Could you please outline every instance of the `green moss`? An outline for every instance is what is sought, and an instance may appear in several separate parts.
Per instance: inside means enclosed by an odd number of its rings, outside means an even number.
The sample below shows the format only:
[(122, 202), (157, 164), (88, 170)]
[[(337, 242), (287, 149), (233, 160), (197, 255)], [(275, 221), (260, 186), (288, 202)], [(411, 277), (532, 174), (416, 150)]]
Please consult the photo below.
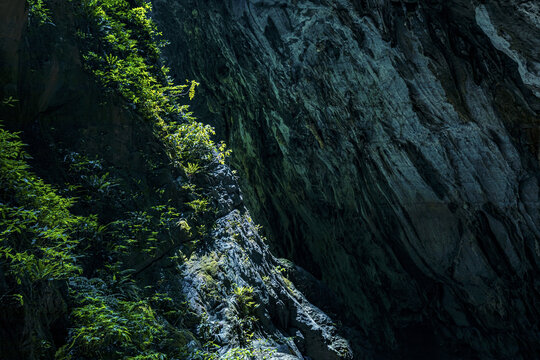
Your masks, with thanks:
[(219, 290), (219, 286), (217, 280), (217, 276), (220, 271), (219, 258), (215, 253), (211, 253), (195, 260), (200, 264), (201, 270), (198, 275), (203, 279), (204, 284), (203, 288), (207, 297), (214, 301), (221, 301), (222, 297)]
[(220, 260), (216, 254), (214, 253), (209, 254), (211, 255), (206, 255), (200, 258), (199, 262), (202, 270), (207, 274), (213, 278), (215, 278), (217, 275), (220, 269), (219, 260)]

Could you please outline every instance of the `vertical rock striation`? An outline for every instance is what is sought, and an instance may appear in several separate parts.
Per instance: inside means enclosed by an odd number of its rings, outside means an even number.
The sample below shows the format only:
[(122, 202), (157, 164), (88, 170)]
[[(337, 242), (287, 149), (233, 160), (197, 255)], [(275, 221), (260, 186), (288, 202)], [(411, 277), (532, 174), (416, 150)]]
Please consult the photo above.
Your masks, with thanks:
[(539, 315), (540, 215), (539, 211), (540, 11), (535, 1), (411, 0), (269, 0), (183, 1), (155, 0), (155, 17), (171, 44), (167, 50), (168, 61), (178, 76), (198, 78), (205, 87), (196, 113), (210, 116), (234, 151), (233, 162), (240, 175), (244, 192), (256, 221), (263, 223), (277, 251), (311, 271), (339, 295), (345, 306), (342, 315), (352, 319), (358, 335), (367, 338), (381, 354), (399, 354), (405, 358), (501, 358), (524, 359), (539, 357)]

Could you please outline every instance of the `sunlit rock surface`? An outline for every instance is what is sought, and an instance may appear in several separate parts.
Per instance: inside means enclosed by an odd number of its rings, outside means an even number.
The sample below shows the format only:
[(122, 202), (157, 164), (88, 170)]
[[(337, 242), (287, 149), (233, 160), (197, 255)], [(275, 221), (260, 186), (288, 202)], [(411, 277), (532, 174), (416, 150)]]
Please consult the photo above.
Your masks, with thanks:
[[(131, 110), (135, 107), (110, 91), (106, 91), (82, 65), (81, 52), (76, 43), (74, 18), (63, 0), (51, 0), (46, 3), (55, 22), (32, 27), (28, 23), (28, 12), (24, 0), (0, 3), (0, 99), (14, 98), (18, 100), (14, 108), (1, 108), (2, 126), (20, 132), (30, 158), (31, 170), (56, 188), (63, 189), (74, 179), (70, 158), (81, 155), (98, 165), (110, 183), (104, 194), (90, 193), (85, 197), (95, 197), (91, 208), (80, 208), (75, 200), (74, 213), (94, 213), (106, 225), (130, 213), (141, 213), (165, 198), (166, 204), (180, 208), (190, 200), (181, 186), (194, 184), (209, 202), (208, 231), (188, 252), (182, 241), (178, 224), (171, 226), (166, 248), (157, 249), (159, 256), (141, 256), (129, 260), (138, 287), (148, 285), (168, 295), (185, 308), (173, 309), (183, 315), (171, 323), (188, 347), (190, 359), (203, 359), (200, 349), (211, 347), (204, 358), (236, 358), (246, 352), (257, 359), (352, 359), (352, 352), (348, 340), (341, 335), (335, 320), (309, 302), (288, 278), (264, 241), (245, 206), (237, 178), (228, 166), (214, 163), (190, 177), (167, 156), (163, 143), (156, 137), (150, 124)], [(8, 360), (45, 358), (65, 344), (71, 326), (67, 281), (48, 282), (33, 291), (41, 302), (28, 304), (13, 311), (4, 302), (9, 290), (2, 267), (0, 273), (0, 358)], [(234, 292), (241, 288), (248, 289), (254, 313), (239, 313), (241, 297)], [(87, 266), (83, 275), (103, 284), (94, 268)], [(104, 236), (94, 245), (111, 240)], [(84, 258), (85, 263), (92, 263), (92, 259)]]
[[(536, 1), (402, 0), (273, 1), (269, 0), (183, 1), (155, 0), (155, 17), (170, 43), (165, 54), (177, 78), (197, 78), (204, 86), (195, 109), (201, 118), (211, 119), (234, 151), (233, 162), (255, 221), (263, 224), (274, 250), (309, 270), (337, 295), (340, 317), (350, 329), (357, 358), (498, 358), (527, 359), (539, 357), (539, 311), (540, 217), (539, 210), (540, 12)], [(312, 301), (325, 303), (317, 294)]]

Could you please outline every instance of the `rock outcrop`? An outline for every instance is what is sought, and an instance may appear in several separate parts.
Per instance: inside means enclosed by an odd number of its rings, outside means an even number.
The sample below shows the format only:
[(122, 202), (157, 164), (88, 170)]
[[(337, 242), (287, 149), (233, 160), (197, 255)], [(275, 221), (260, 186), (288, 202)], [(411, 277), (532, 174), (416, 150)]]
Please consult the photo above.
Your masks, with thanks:
[[(540, 225), (539, 201), (540, 11), (536, 1), (406, 0), (271, 0), (181, 1), (156, 0), (154, 16), (171, 43), (165, 52), (175, 76), (196, 78), (204, 85), (196, 113), (212, 120), (233, 151), (233, 166), (237, 171), (254, 220), (262, 223), (275, 250), (304, 267), (337, 293), (345, 308), (342, 313), (360, 338), (368, 338), (379, 358), (499, 358), (526, 359), (539, 357)], [(362, 357), (364, 346), (359, 346), (355, 356)]]
[[(207, 197), (211, 207), (205, 221), (209, 231), (194, 245), (183, 244), (179, 227), (183, 221), (177, 221), (168, 229), (167, 246), (158, 249), (157, 256), (139, 254), (128, 260), (132, 283), (141, 288), (150, 286), (171, 297), (175, 304), (186, 304), (172, 310), (182, 315), (169, 323), (178, 335), (176, 351), (187, 345), (189, 358), (197, 359), (222, 357), (230, 359), (251, 356), (262, 359), (350, 359), (352, 354), (348, 341), (341, 336), (335, 322), (306, 299), (280, 270), (280, 264), (261, 237), (246, 208), (236, 177), (227, 166), (216, 162), (193, 175), (173, 165), (151, 124), (141, 118), (125, 100), (99, 83), (83, 65), (82, 52), (76, 40), (77, 18), (71, 5), (59, 0), (45, 3), (52, 20), (38, 26), (27, 23), (28, 10), (24, 0), (2, 3), (0, 18), (0, 99), (17, 99), (14, 108), (1, 108), (2, 125), (13, 131), (19, 131), (30, 155), (32, 171), (70, 196), (67, 183), (74, 184), (70, 189), (79, 189), (79, 200), (72, 210), (77, 214), (95, 214), (97, 219), (108, 227), (129, 214), (145, 217), (148, 210), (164, 201), (169, 206), (185, 210), (185, 203), (194, 199), (186, 196), (185, 186), (194, 186)], [(59, 348), (72, 349), (76, 339), (66, 345), (68, 333), (74, 326), (71, 314), (73, 298), (66, 281), (41, 281), (42, 288), (32, 290), (41, 302), (12, 305), (7, 280), (6, 263), (2, 260), (0, 271), (2, 314), (0, 322), (0, 359), (23, 359), (52, 358)], [(100, 276), (99, 269), (111, 265), (112, 255), (105, 253), (106, 243), (114, 240), (106, 232), (85, 245), (87, 253), (80, 256), (85, 276), (69, 282), (71, 289), (90, 287), (103, 291), (109, 285)], [(89, 173), (82, 176), (74, 169), (89, 165)], [(113, 288), (120, 285), (120, 274), (115, 274)], [(95, 183), (89, 189), (83, 185), (88, 179)], [(121, 298), (127, 300), (133, 295), (122, 293)], [(87, 256), (97, 249), (97, 257)], [(114, 350), (107, 358), (116, 358)]]

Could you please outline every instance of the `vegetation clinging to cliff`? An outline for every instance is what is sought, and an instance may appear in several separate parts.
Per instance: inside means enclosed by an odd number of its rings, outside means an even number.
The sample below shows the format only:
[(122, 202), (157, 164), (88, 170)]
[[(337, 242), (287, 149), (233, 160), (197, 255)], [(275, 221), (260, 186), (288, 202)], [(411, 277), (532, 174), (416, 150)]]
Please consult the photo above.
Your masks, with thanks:
[[(31, 287), (36, 281), (65, 279), (81, 273), (82, 269), (76, 264), (74, 251), (78, 245), (82, 234), (97, 230), (97, 224), (93, 218), (86, 218), (72, 215), (69, 210), (75, 200), (59, 196), (54, 188), (35, 176), (30, 170), (26, 160), (29, 156), (23, 149), (23, 145), (18, 136), (0, 128), (0, 185), (1, 191), (0, 216), (0, 258), (9, 263), (9, 274), (13, 276), (18, 288)], [(19, 296), (15, 291), (10, 296)]]
[[(195, 338), (189, 331), (175, 325), (187, 310), (180, 302), (150, 286), (144, 289), (134, 276), (156, 261), (169, 254), (171, 248), (190, 249), (186, 241), (201, 236), (201, 232), (191, 232), (188, 220), (195, 229), (205, 229), (200, 218), (206, 210), (192, 204), (208, 203), (195, 185), (186, 186), (188, 202), (183, 210), (157, 200), (153, 206), (120, 213), (113, 205), (130, 190), (123, 184), (118, 183), (97, 160), (88, 160), (82, 153), (65, 155), (68, 176), (73, 183), (55, 187), (46, 183), (31, 171), (23, 144), (17, 134), (0, 129), (0, 262), (8, 288), (0, 294), (5, 311), (21, 314), (25, 324), (35, 322), (28, 350), (32, 357), (55, 357), (61, 359), (169, 359), (187, 358), (190, 352), (186, 345)], [(103, 0), (71, 0), (69, 5), (78, 26), (76, 36), (85, 68), (93, 74), (112, 99), (121, 95), (124, 105), (152, 125), (159, 143), (163, 144), (172, 163), (191, 172), (200, 171), (215, 162), (224, 162), (227, 152), (224, 145), (212, 142), (213, 128), (196, 121), (186, 105), (179, 105), (179, 97), (193, 98), (198, 83), (191, 81), (181, 85), (174, 85), (160, 59), (160, 48), (164, 43), (149, 15), (150, 5), (147, 1)], [(63, 346), (59, 346), (37, 324), (50, 314), (40, 301), (54, 301), (43, 294), (45, 288), (58, 295), (57, 317), (66, 309), (69, 323), (69, 332)], [(64, 21), (55, 17), (57, 5), (43, 0), (28, 0), (32, 28)], [(103, 216), (91, 214), (87, 211), (110, 201), (117, 215), (116, 221), (103, 221)], [(140, 266), (135, 266), (133, 259), (145, 259)], [(83, 194), (78, 200), (71, 197)]]
[[(70, 210), (76, 203), (75, 199), (59, 195), (59, 191), (69, 192), (71, 187), (57, 189), (43, 181), (32, 172), (27, 162), (29, 158), (18, 135), (0, 128), (0, 265), (5, 275), (1, 297), (3, 310), (18, 314), (31, 326), (31, 336), (27, 351), (37, 358), (54, 356), (59, 359), (162, 359), (187, 357), (186, 342), (190, 335), (170, 325), (166, 318), (178, 317), (183, 308), (164, 293), (145, 294), (129, 276), (133, 272), (124, 261), (138, 252), (144, 253), (150, 258), (155, 255), (158, 234), (177, 216), (170, 207), (158, 206), (143, 229), (132, 217), (108, 225), (111, 230), (100, 224), (96, 215), (78, 216)], [(59, 297), (69, 297), (71, 325), (66, 345), (55, 350), (52, 342), (39, 331), (39, 320), (50, 315), (46, 303), (53, 301), (48, 292), (63, 292), (61, 283), (69, 283), (69, 293)], [(104, 256), (109, 260), (105, 267), (95, 267), (95, 262)], [(88, 279), (85, 274), (95, 272), (99, 277)], [(151, 221), (157, 215), (158, 222)], [(96, 243), (102, 244), (96, 249)], [(57, 308), (51, 311), (63, 311)]]
[(83, 15), (88, 31), (77, 30), (86, 66), (106, 88), (119, 93), (146, 119), (154, 124), (157, 133), (167, 145), (172, 159), (186, 166), (188, 162), (197, 163), (216, 160), (222, 162), (228, 154), (224, 143), (217, 145), (210, 139), (214, 134), (213, 128), (196, 121), (187, 105), (180, 105), (177, 101), (179, 97), (188, 95), (191, 100), (194, 96), (195, 89), (199, 84), (195, 81), (189, 81), (185, 84), (176, 85), (168, 75), (169, 69), (161, 64), (160, 49), (167, 43), (161, 39), (161, 34), (149, 16), (151, 4), (143, 0), (136, 0), (134, 6), (126, 0), (81, 0)]

